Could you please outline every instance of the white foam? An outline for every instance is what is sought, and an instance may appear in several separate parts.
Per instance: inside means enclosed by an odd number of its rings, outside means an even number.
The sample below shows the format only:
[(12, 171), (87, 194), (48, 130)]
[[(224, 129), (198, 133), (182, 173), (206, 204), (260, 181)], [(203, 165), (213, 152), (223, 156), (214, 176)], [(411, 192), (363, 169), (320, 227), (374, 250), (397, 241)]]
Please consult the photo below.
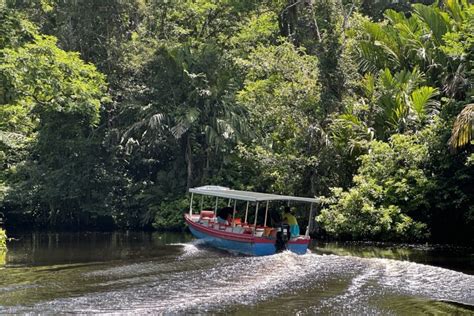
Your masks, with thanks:
[[(82, 313), (110, 312), (114, 311), (140, 313), (152, 312), (178, 314), (189, 312), (224, 311), (230, 307), (243, 304), (252, 305), (274, 298), (308, 289), (318, 289), (321, 293), (325, 293), (325, 287), (330, 287), (326, 299), (315, 298), (314, 306), (304, 306), (305, 310), (310, 313), (318, 313), (329, 310), (343, 312), (355, 311), (372, 313), (378, 310), (370, 305), (371, 300), (386, 295), (405, 295), (430, 299), (446, 300), (474, 305), (474, 276), (446, 269), (411, 262), (386, 259), (369, 259), (345, 256), (307, 254), (300, 256), (290, 252), (264, 257), (243, 257), (223, 256), (201, 249), (194, 243), (181, 244), (184, 253), (172, 263), (148, 263), (143, 266), (133, 266), (119, 270), (109, 270), (107, 275), (119, 277), (122, 272), (144, 269), (153, 274), (152, 264), (157, 265), (156, 273), (141, 279), (141, 283), (123, 289), (68, 298), (38, 304), (31, 309), (37, 312), (60, 311), (76, 311)], [(339, 292), (332, 289), (334, 281), (343, 289)]]

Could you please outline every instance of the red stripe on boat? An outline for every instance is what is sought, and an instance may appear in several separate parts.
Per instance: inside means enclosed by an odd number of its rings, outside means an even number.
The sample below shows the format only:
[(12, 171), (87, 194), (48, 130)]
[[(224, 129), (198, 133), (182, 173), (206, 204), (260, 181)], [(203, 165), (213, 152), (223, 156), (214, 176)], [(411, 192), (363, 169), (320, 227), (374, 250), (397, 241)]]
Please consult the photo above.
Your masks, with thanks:
[[(214, 237), (218, 237), (224, 239), (252, 243), (275, 243), (275, 240), (271, 239), (256, 237), (256, 236), (230, 232), (223, 231), (219, 231), (214, 229), (209, 228), (201, 224), (195, 222), (191, 220), (189, 214), (185, 214), (185, 219), (188, 224), (194, 228), (202, 232)], [(311, 239), (304, 239), (292, 240), (287, 243), (291, 244), (308, 244), (310, 240)]]

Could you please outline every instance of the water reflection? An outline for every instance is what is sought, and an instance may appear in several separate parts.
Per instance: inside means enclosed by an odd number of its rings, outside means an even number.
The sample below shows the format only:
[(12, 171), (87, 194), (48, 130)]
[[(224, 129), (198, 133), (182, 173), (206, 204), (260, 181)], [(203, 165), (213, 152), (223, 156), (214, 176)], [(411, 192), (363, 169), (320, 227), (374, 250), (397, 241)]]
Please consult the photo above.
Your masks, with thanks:
[(443, 267), (459, 271), (470, 274), (474, 274), (474, 249), (465, 247), (442, 245), (427, 245), (405, 244), (375, 243), (367, 242), (315, 242), (311, 248), (313, 252), (320, 254), (334, 254), (342, 256), (354, 256), (366, 258), (382, 258), (409, 261)]
[(174, 242), (185, 242), (191, 240), (191, 236), (186, 234), (166, 233), (159, 234), (146, 232), (82, 232), (80, 233), (45, 233), (23, 234), (15, 236), (13, 241), (8, 244), (7, 262), (9, 266), (18, 265), (35, 266), (39, 265), (96, 262), (115, 260), (137, 260), (141, 258), (149, 258), (163, 256), (180, 251), (178, 247), (167, 246)]
[[(89, 313), (107, 312), (132, 313), (233, 313), (241, 315), (265, 314), (402, 314), (425, 313), (470, 313), (474, 304), (474, 276), (448, 269), (405, 261), (416, 259), (422, 253), (434, 250), (405, 246), (400, 248), (383, 246), (331, 244), (313, 244), (313, 253), (299, 256), (289, 252), (267, 257), (242, 257), (204, 247), (199, 242), (184, 234), (130, 233), (82, 233), (78, 234), (42, 234), (17, 236), (19, 240), (9, 244), (6, 267), (0, 270), (0, 313), (62, 313), (66, 312)], [(472, 253), (466, 252), (463, 258), (472, 258)]]

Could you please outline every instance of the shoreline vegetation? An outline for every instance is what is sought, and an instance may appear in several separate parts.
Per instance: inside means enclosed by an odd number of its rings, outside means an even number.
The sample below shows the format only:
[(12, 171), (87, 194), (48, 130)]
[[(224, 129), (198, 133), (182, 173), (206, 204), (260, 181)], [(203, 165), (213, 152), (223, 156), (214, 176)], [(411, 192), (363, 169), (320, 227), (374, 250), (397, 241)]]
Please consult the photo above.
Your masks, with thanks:
[(4, 230), (0, 228), (0, 252), (2, 252), (6, 250), (6, 246), (7, 236), (5, 230)]
[(6, 260), (6, 256), (7, 246), (6, 247), (7, 237), (6, 233), (1, 227), (0, 229), (0, 267), (5, 264)]
[[(474, 120), (474, 5), (465, 0), (423, 1), (350, 1), (346, 0), (286, 1), (209, 0), (162, 2), (127, 1), (0, 1), (0, 164), (0, 207), (6, 230), (108, 231), (113, 230), (183, 230), (183, 214), (189, 203), (186, 193), (189, 187), (211, 184), (252, 191), (322, 197), (323, 204), (319, 206), (312, 235), (321, 239), (396, 242), (473, 244), (474, 238), (474, 161), (472, 128)], [(301, 216), (300, 226), (307, 226), (306, 217)]]

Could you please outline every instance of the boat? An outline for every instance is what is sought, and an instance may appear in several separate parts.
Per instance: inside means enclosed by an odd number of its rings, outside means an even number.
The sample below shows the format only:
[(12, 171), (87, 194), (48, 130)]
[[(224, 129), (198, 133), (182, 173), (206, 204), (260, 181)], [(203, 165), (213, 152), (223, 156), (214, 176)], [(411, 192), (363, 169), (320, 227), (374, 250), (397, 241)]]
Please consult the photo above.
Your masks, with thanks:
[[(315, 198), (299, 197), (256, 192), (235, 190), (225, 187), (208, 185), (189, 189), (191, 193), (189, 211), (183, 216), (192, 234), (204, 243), (216, 248), (240, 254), (255, 256), (271, 255), (286, 250), (302, 255), (306, 253), (311, 239), (309, 235), (310, 229), (308, 224), (304, 235), (292, 236), (286, 224), (280, 223), (274, 227), (267, 227), (269, 203), (278, 201), (286, 203), (302, 202), (310, 203), (309, 224), (313, 217), (313, 205), (320, 201)], [(219, 198), (228, 200), (227, 208), (230, 208), (233, 201), (232, 218), (229, 223), (222, 223), (217, 217)], [(237, 208), (237, 201), (246, 201), (245, 215), (244, 219), (236, 218)], [(203, 200), (205, 196), (215, 197), (214, 209), (203, 209)], [(265, 202), (265, 212), (263, 226), (257, 223), (259, 208)], [(193, 212), (193, 202), (195, 195), (201, 195), (201, 200), (199, 212)], [(248, 223), (249, 208), (255, 206), (255, 213), (253, 223)]]

